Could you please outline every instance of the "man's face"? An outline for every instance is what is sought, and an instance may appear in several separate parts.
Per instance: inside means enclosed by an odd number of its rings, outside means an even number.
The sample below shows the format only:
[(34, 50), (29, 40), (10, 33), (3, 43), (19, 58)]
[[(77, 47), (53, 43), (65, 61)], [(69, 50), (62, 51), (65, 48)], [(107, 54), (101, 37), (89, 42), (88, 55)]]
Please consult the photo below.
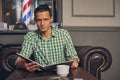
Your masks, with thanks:
[(45, 11), (41, 12), (37, 12), (35, 17), (35, 21), (39, 30), (42, 32), (47, 32), (50, 28), (52, 20), (52, 18), (49, 13), (48, 11)]

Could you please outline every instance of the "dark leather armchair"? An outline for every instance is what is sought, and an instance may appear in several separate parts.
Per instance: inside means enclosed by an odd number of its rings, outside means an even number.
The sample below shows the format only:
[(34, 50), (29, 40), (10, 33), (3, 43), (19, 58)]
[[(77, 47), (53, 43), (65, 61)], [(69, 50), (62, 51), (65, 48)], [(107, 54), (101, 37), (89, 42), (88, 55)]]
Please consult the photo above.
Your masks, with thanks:
[[(89, 72), (98, 78), (98, 80), (101, 80), (101, 72), (103, 72), (110, 68), (112, 62), (112, 58), (111, 54), (106, 48), (102, 47), (85, 46), (84, 46), (75, 46), (75, 48), (78, 54), (78, 56), (80, 59), (79, 66), (83, 68), (85, 70)], [(21, 45), (19, 44), (16, 44), (12, 45), (3, 45), (0, 49), (0, 57), (1, 55), (0, 60), (1, 70), (8, 71), (6, 72), (11, 72), (16, 68), (15, 64), (14, 64), (17, 57), (15, 54), (15, 53), (20, 51), (21, 47)]]
[(98, 80), (101, 80), (101, 72), (103, 72), (110, 68), (110, 67), (112, 63), (112, 58), (111, 54), (107, 49), (103, 47), (91, 46), (75, 46), (75, 48), (78, 54), (78, 56), (80, 59), (80, 61), (79, 66), (83, 68), (85, 70), (89, 72), (98, 78)]

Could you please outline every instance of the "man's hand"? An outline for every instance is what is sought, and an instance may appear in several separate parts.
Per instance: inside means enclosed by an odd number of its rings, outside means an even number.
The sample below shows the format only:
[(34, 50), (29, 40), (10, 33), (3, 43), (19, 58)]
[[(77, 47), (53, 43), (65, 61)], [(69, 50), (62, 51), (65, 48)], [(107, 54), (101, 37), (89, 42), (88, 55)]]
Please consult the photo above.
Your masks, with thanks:
[(40, 68), (40, 66), (34, 62), (28, 62), (30, 63), (26, 62), (26, 60), (22, 58), (20, 58), (17, 62), (17, 66), (20, 68), (25, 69), (31, 72), (33, 72)]
[(78, 68), (78, 59), (74, 58), (73, 60), (72, 58), (73, 62), (71, 66), (71, 68)]
[(28, 71), (33, 72), (40, 68), (40, 66), (34, 62), (29, 62), (31, 63), (25, 63), (25, 67)]

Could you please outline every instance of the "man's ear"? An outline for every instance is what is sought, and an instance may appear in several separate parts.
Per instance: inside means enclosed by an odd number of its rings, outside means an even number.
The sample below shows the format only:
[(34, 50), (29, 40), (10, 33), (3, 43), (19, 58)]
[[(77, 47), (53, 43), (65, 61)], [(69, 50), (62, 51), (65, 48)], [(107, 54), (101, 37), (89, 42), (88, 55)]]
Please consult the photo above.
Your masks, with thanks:
[(51, 24), (53, 21), (53, 16), (51, 16)]
[(35, 23), (36, 21), (36, 19), (34, 18)]

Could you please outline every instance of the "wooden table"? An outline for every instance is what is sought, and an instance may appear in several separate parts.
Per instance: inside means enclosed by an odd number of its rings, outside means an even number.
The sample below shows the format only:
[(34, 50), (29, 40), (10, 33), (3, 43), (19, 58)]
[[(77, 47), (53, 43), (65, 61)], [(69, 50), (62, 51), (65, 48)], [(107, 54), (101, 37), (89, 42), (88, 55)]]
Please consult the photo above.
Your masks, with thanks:
[[(22, 70), (15, 70), (14, 72), (10, 74), (6, 80), (50, 80), (47, 78), (54, 77), (59, 77), (56, 73), (56, 71), (45, 71), (31, 72), (26, 71)], [(64, 78), (66, 79), (64, 80), (97, 80), (97, 78), (92, 75), (88, 72), (82, 69), (83, 68), (79, 68), (77, 69), (70, 69), (70, 72), (68, 76)]]

